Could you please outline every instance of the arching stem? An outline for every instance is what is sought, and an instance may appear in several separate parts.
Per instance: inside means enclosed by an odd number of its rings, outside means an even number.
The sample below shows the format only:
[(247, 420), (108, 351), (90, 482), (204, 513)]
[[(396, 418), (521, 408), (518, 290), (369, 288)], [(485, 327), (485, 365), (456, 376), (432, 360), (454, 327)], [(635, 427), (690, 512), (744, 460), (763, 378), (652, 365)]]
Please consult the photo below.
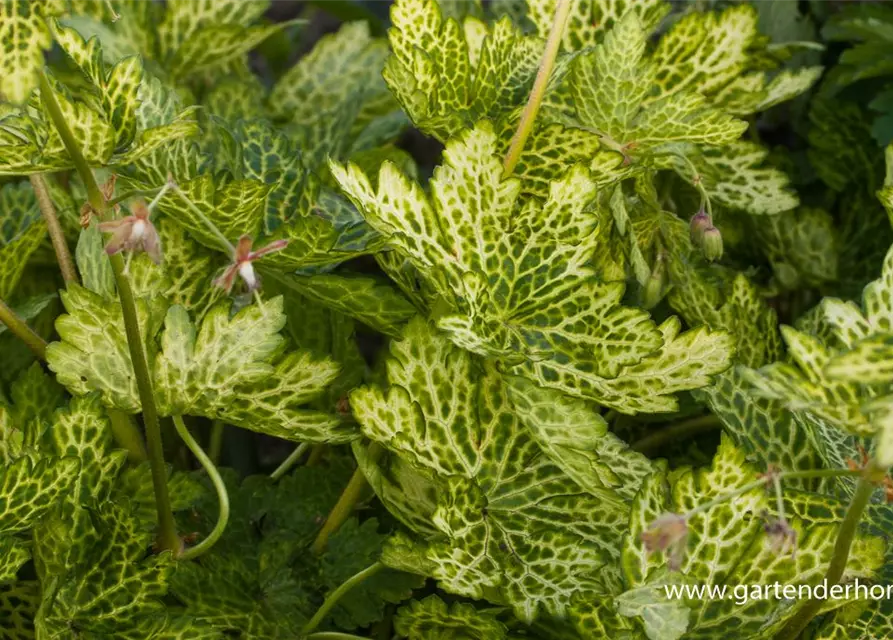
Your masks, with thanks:
[(219, 507), (218, 520), (209, 536), (196, 545), (186, 549), (179, 554), (179, 558), (183, 560), (193, 559), (207, 552), (219, 539), (225, 530), (229, 518), (230, 508), (228, 493), (224, 482), (214, 464), (201, 448), (192, 436), (180, 415), (173, 415), (173, 421), (177, 432), (210, 478), (218, 497)]
[(343, 583), (329, 595), (311, 619), (303, 629), (303, 634), (308, 634), (318, 627), (325, 617), (344, 595), (353, 588), (375, 574), (386, 568), (382, 562), (377, 562), (361, 571), (350, 578)]

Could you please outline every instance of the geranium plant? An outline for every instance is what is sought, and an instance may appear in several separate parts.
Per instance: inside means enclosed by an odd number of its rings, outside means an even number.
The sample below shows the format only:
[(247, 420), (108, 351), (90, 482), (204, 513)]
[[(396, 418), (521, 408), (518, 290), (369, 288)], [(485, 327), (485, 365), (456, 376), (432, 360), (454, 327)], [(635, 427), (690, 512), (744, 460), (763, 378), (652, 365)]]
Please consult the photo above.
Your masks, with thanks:
[[(348, 638), (593, 640), (870, 639), (889, 636), (893, 602), (848, 587), (893, 585), (893, 233), (893, 148), (889, 133), (893, 15), (877, 4), (704, 2), (674, 5), (664, 0), (395, 0), (392, 4), (309, 1), (300, 16), (266, 2), (227, 0), (0, 2), (0, 639)], [(843, 598), (813, 588), (840, 587)]]

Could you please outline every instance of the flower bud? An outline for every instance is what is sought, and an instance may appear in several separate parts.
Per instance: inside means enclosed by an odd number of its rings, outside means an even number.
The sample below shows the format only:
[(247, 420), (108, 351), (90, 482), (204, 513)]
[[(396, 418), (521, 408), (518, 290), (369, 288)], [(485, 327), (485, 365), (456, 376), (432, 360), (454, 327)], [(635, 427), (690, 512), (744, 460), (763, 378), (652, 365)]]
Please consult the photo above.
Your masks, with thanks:
[(722, 236), (719, 229), (711, 225), (704, 230), (701, 242), (701, 248), (706, 259), (711, 262), (718, 260), (723, 256), (723, 245)]
[(667, 281), (667, 275), (663, 257), (659, 256), (652, 272), (644, 285), (642, 296), (642, 306), (646, 309), (652, 309), (659, 303), (663, 296)]
[(712, 221), (709, 215), (702, 209), (690, 219), (690, 235), (692, 243), (697, 246), (701, 246), (703, 235), (706, 229), (710, 228), (712, 225)]

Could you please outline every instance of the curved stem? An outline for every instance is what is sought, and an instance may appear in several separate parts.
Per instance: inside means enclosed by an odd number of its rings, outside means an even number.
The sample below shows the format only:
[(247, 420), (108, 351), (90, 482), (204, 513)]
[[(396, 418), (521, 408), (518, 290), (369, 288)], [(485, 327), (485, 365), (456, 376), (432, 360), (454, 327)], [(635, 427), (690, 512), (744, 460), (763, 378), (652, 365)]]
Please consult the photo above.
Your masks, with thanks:
[[(837, 534), (832, 557), (822, 582), (830, 586), (837, 585), (844, 573), (854, 539), (857, 533), (858, 525), (874, 491), (882, 480), (886, 471), (869, 463), (868, 467), (860, 472), (861, 476), (852, 499)], [(823, 603), (822, 599), (813, 598), (806, 603), (791, 619), (777, 636), (777, 640), (795, 640), (820, 610)]]
[(309, 447), (309, 443), (300, 443), (295, 449), (270, 475), (270, 476), (273, 481), (277, 481), (292, 467), (297, 463)]
[(187, 549), (178, 555), (180, 559), (187, 560), (193, 559), (208, 551), (221, 537), (226, 527), (230, 511), (228, 492), (221, 476), (211, 460), (194, 439), (189, 431), (180, 415), (173, 415), (173, 421), (177, 432), (207, 473), (213, 484), (219, 500), (219, 513), (217, 522), (210, 535), (195, 546)]
[(308, 634), (316, 628), (324, 619), (329, 612), (346, 593), (354, 587), (378, 572), (386, 568), (382, 562), (377, 562), (351, 577), (344, 582), (327, 597), (321, 606), (303, 629), (303, 633)]
[(541, 62), (528, 101), (523, 110), (518, 127), (513, 137), (504, 162), (504, 175), (508, 176), (513, 172), (520, 158), (527, 139), (531, 133), (536, 116), (540, 108), (561, 43), (567, 18), (571, 7), (571, 0), (558, 0), (553, 21)]
[(78, 283), (79, 281), (74, 262), (65, 239), (64, 233), (51, 198), (48, 191), (45, 179), (42, 174), (32, 174), (29, 178), (42, 214), (47, 226), (48, 233), (50, 237), (64, 281)]
[[(151, 377), (144, 345), (142, 341), (134, 295), (129, 281), (125, 274), (124, 260), (120, 253), (109, 257), (115, 279), (121, 306), (126, 335), (143, 414), (159, 527), (156, 546), (161, 550), (171, 550), (178, 554), (181, 546), (170, 504), (167, 482), (167, 470), (163, 454), (163, 444), (158, 413), (155, 403)], [(41, 71), (40, 88), (41, 98), (86, 188), (90, 205), (100, 218), (104, 218), (108, 210), (107, 202), (62, 113), (45, 72)]]
[(633, 443), (630, 448), (641, 453), (649, 453), (671, 442), (677, 442), (683, 439), (719, 428), (722, 424), (718, 417), (711, 414), (707, 414), (675, 423), (649, 434)]
[(0, 323), (6, 325), (10, 331), (24, 343), (33, 352), (36, 357), (42, 361), (46, 361), (46, 352), (47, 344), (45, 340), (32, 329), (0, 298)]
[[(358, 466), (326, 520), (311, 547), (313, 553), (319, 555), (324, 551), (330, 536), (342, 526), (349, 516), (367, 484), (365, 477), (360, 467)], [(375, 463), (384, 451), (378, 444), (373, 442), (368, 447), (367, 454), (370, 461)]]

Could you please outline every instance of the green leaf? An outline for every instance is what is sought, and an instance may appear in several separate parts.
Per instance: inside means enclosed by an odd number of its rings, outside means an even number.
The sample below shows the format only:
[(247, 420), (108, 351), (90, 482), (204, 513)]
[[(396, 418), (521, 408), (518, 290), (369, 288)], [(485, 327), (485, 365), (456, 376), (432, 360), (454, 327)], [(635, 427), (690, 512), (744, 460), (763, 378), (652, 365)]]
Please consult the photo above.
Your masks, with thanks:
[(443, 17), (437, 3), (425, 0), (400, 0), (392, 6), (389, 34), (392, 55), (386, 62), (383, 74), (388, 86), (418, 128), (443, 142), (485, 117), (494, 118), (521, 106), (526, 99), (536, 73), (543, 44), (538, 38), (526, 37), (505, 18), (490, 26), (473, 17), (466, 17), (461, 24), (452, 19)]
[(33, 620), (41, 600), (40, 585), (37, 581), (21, 581), (13, 584), (0, 585), (0, 621), (3, 625), (4, 634), (11, 640), (34, 640), (34, 627)]
[(684, 602), (679, 599), (671, 599), (667, 597), (664, 586), (668, 581), (657, 581), (626, 591), (615, 600), (619, 615), (640, 618), (646, 634), (649, 640), (677, 640), (684, 635), (688, 627), (691, 612)]
[(30, 552), (24, 543), (11, 537), (0, 538), (0, 585), (5, 585), (10, 582), (14, 582), (19, 569), (31, 558)]
[[(699, 584), (726, 585), (731, 589), (738, 585), (768, 585), (777, 581), (784, 585), (819, 584), (833, 553), (837, 530), (837, 523), (790, 516), (789, 523), (797, 533), (798, 546), (796, 554), (779, 554), (772, 547), (758, 516), (764, 511), (774, 513), (771, 496), (759, 487), (688, 518), (687, 554), (682, 564), (682, 579)], [(647, 588), (663, 570), (661, 557), (647, 555), (639, 538), (659, 513), (682, 513), (717, 496), (742, 486), (756, 477), (756, 472), (746, 464), (744, 454), (724, 438), (710, 469), (677, 469), (668, 477), (658, 474), (646, 483), (636, 498), (623, 553), (623, 569), (631, 589)], [(690, 614), (687, 637), (709, 638), (732, 634), (750, 637), (772, 637), (808, 601), (777, 598), (770, 592), (768, 598), (729, 599), (685, 598)], [(882, 562), (884, 545), (880, 539), (861, 534), (856, 537), (843, 580), (872, 579)], [(828, 498), (803, 494), (803, 499), (813, 506), (843, 506)]]
[(201, 415), (287, 439), (322, 442), (345, 442), (353, 439), (355, 433), (334, 415), (300, 407), (321, 395), (339, 373), (336, 363), (304, 351), (296, 351), (283, 355), (284, 340), (279, 333), (285, 322), (281, 297), (267, 302), (246, 307), (230, 318), (228, 302), (220, 303), (207, 312), (198, 331), (183, 307), (173, 306), (168, 311), (161, 340), (162, 350), (155, 362), (155, 390), (160, 412), (166, 415), (177, 414)]
[[(670, 10), (670, 5), (662, 0), (622, 0), (618, 2), (605, 0), (583, 0), (572, 5), (562, 38), (563, 48), (568, 51), (575, 51), (590, 48), (600, 43), (606, 32), (610, 31), (627, 13), (635, 13), (646, 31), (650, 32), (655, 29)], [(557, 4), (557, 0), (549, 0), (542, 2), (528, 2), (528, 18), (535, 24), (537, 33), (544, 40), (548, 37)]]
[(8, 464), (0, 470), (0, 535), (25, 531), (33, 526), (41, 516), (57, 504), (59, 500), (65, 496), (69, 485), (75, 481), (80, 467), (78, 459), (73, 457), (45, 457), (34, 459), (26, 455)]
[(305, 297), (354, 318), (380, 332), (393, 337), (399, 337), (403, 324), (416, 313), (415, 307), (398, 292), (388, 284), (369, 277), (337, 274), (322, 274), (310, 276), (295, 276), (284, 282), (299, 291)]
[(43, 5), (25, 0), (4, 0), (0, 5), (0, 42), (3, 48), (3, 54), (0, 58), (0, 92), (6, 99), (16, 103), (24, 103), (38, 83), (40, 72), (44, 64), (44, 50), (49, 49), (52, 43), (52, 38), (43, 17)]
[[(619, 306), (624, 291), (621, 283), (599, 284), (589, 263), (599, 241), (599, 215), (592, 210), (597, 190), (583, 167), (574, 167), (563, 179), (552, 183), (546, 202), (520, 198), (518, 181), (504, 178), (492, 129), (485, 123), (448, 144), (444, 164), (436, 169), (429, 196), (386, 162), (379, 175), (377, 192), (356, 166), (330, 165), (334, 176), (373, 226), (427, 279), (427, 285), (449, 305), (439, 315), (438, 324), (456, 344), (480, 354), (498, 357), (517, 367), (512, 371), (538, 380), (540, 384), (629, 412), (673, 410), (675, 391), (705, 385), (710, 375), (728, 367), (727, 337), (702, 331), (677, 336), (680, 326), (673, 318), (657, 328), (644, 311)], [(679, 367), (679, 357), (687, 359), (685, 366)]]
[[(294, 123), (303, 129), (320, 129), (332, 134), (332, 139), (322, 140), (307, 149), (312, 155), (317, 146), (330, 150), (345, 150), (349, 143), (348, 136), (355, 133), (378, 117), (396, 110), (397, 105), (389, 94), (380, 73), (388, 52), (385, 41), (371, 37), (368, 22), (345, 23), (337, 33), (324, 36), (307, 55), (303, 57), (277, 81), (270, 94), (269, 103), (275, 116)], [(344, 120), (343, 126), (329, 131), (329, 122), (333, 120)]]
[(46, 235), (46, 226), (41, 217), (33, 191), (29, 183), (8, 183), (0, 187), (0, 298), (7, 300), (15, 289), (31, 255), (39, 248)]
[(578, 119), (585, 125), (608, 137), (619, 147), (633, 148), (640, 153), (667, 143), (685, 141), (712, 144), (724, 144), (736, 140), (746, 128), (746, 124), (708, 106), (704, 99), (683, 85), (669, 87), (652, 102), (647, 99), (658, 68), (654, 61), (645, 58), (647, 35), (635, 13), (629, 12), (622, 18), (593, 52), (581, 55), (574, 64), (572, 87)]
[(504, 624), (497, 619), (499, 609), (479, 609), (471, 604), (456, 602), (448, 605), (436, 595), (431, 595), (421, 600), (415, 600), (397, 610), (394, 619), (394, 628), (398, 634), (411, 640), (504, 640), (507, 636), (507, 630)]
[(626, 443), (607, 431), (607, 423), (589, 404), (578, 399), (564, 396), (554, 390), (539, 388), (527, 379), (516, 377), (507, 380), (508, 391), (517, 415), (549, 458), (585, 489), (596, 492), (600, 489), (610, 489), (627, 499), (632, 499), (644, 479), (654, 471), (650, 462), (644, 455), (628, 450)]
[(704, 147), (703, 152), (703, 162), (707, 165), (701, 168), (702, 183), (710, 196), (716, 203), (737, 211), (745, 211), (752, 214), (769, 216), (792, 209), (800, 203), (797, 195), (790, 189), (788, 177), (780, 170), (770, 167), (763, 167), (768, 151), (756, 144), (745, 141), (738, 141), (722, 147)]
[(104, 249), (103, 237), (97, 225), (93, 224), (80, 231), (75, 253), (78, 270), (83, 281), (84, 287), (106, 299), (114, 299), (117, 294), (114, 276), (109, 258)]
[(542, 454), (513, 413), (503, 380), (490, 366), (454, 346), (423, 319), (416, 319), (408, 326), (402, 342), (393, 344), (388, 366), (389, 391), (364, 386), (351, 393), (351, 405), (365, 435), (416, 466), (432, 472), (438, 484), (438, 507), (432, 519), (442, 538), (429, 544), (426, 558), (436, 566), (434, 574), (442, 588), (461, 595), (507, 602), (523, 620), (532, 620), (540, 609), (560, 615), (567, 609), (567, 592), (596, 587), (592, 569), (616, 557), (619, 531), (628, 509), (619, 495), (607, 489), (587, 493)]
[[(76, 562), (60, 575), (56, 575), (51, 587), (43, 594), (43, 600), (36, 624), (39, 633), (56, 634), (64, 633), (74, 625), (84, 633), (117, 636), (134, 628), (159, 630), (165, 623), (161, 598), (167, 592), (167, 581), (174, 567), (170, 554), (145, 557), (152, 535), (140, 531), (137, 523), (123, 507), (107, 503), (91, 513), (77, 546)], [(141, 637), (152, 637), (153, 633), (149, 632)]]
[[(69, 284), (68, 289), (60, 294), (68, 314), (60, 316), (55, 323), (61, 341), (51, 343), (46, 351), (49, 368), (56, 373), (58, 381), (76, 395), (84, 395), (92, 391), (99, 391), (104, 404), (129, 413), (138, 413), (141, 409), (126, 336), (121, 308), (117, 302), (74, 284)], [(162, 299), (137, 300), (137, 314), (150, 361), (156, 350), (154, 338), (159, 330), (167, 304)]]

